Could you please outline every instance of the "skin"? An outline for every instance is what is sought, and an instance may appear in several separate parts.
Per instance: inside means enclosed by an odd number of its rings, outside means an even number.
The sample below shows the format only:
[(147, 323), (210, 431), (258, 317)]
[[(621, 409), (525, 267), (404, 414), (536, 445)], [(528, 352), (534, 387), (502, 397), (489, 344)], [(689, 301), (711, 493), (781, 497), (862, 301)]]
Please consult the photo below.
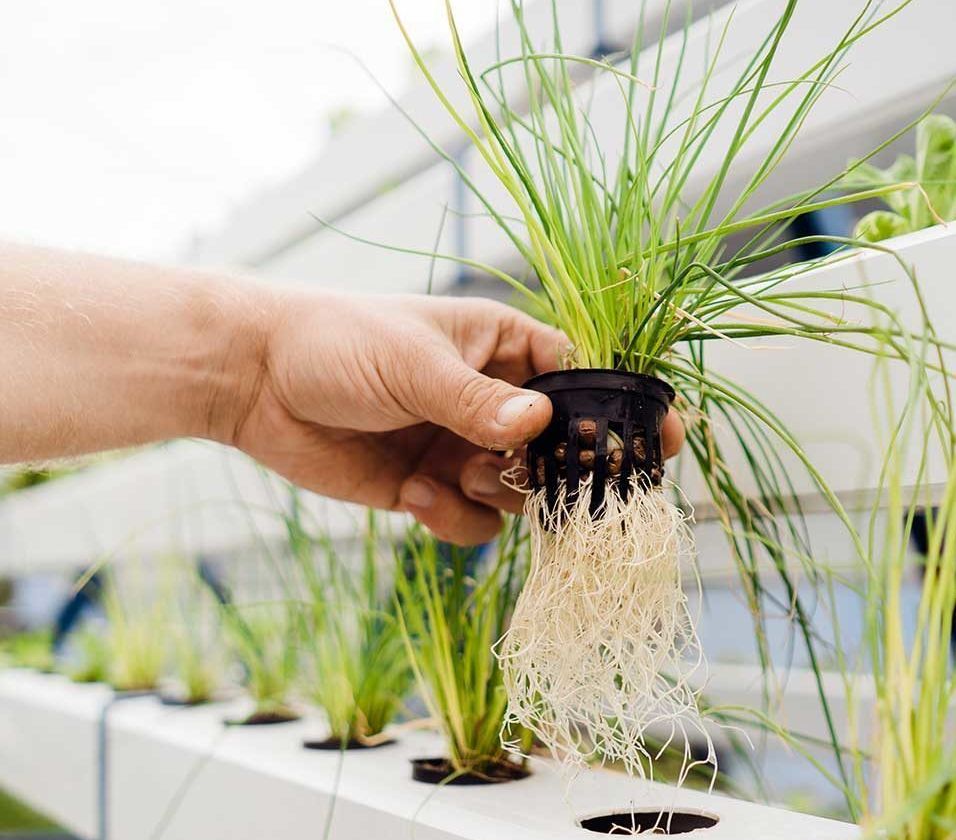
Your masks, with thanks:
[[(37, 462), (192, 435), (236, 447), (300, 486), (330, 497), (386, 509), (408, 511), (444, 540), (471, 545), (491, 539), (501, 526), (500, 511), (520, 512), (523, 496), (501, 483), (501, 472), (515, 462), (499, 453), (519, 450), (547, 426), (552, 409), (546, 396), (516, 387), (535, 374), (555, 369), (567, 343), (562, 334), (507, 306), (486, 300), (414, 296), (354, 296), (300, 289), (278, 289), (237, 278), (26, 247), (0, 245), (0, 343), (8, 360), (0, 384), (0, 463)], [(664, 423), (664, 457), (675, 455), (685, 438), (682, 423), (672, 410)]]

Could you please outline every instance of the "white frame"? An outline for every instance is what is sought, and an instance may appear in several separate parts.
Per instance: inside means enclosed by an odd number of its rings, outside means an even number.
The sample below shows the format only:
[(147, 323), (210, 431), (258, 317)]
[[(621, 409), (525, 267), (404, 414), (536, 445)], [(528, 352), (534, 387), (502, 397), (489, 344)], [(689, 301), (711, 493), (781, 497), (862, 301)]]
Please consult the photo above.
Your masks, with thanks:
[[(375, 750), (323, 753), (301, 749), (301, 740), (322, 728), (318, 719), (264, 727), (223, 728), (222, 718), (243, 711), (244, 700), (189, 709), (163, 707), (152, 697), (115, 701), (107, 713), (107, 840), (193, 840), (199, 836), (208, 840), (281, 840), (321, 834), (330, 804), (335, 800), (331, 836), (339, 840), (364, 840), (370, 836), (432, 840), (582, 840), (599, 836), (576, 827), (574, 820), (619, 809), (672, 808), (718, 816), (717, 826), (685, 835), (702, 840), (770, 840), (855, 840), (861, 835), (857, 826), (709, 794), (646, 782), (602, 769), (580, 775), (569, 790), (548, 760), (533, 759), (533, 775), (519, 782), (483, 787), (433, 787), (410, 780), (409, 759), (443, 754), (440, 738), (423, 732), (396, 732), (397, 744)], [(90, 752), (90, 715), (83, 712), (97, 687), (73, 686), (58, 677), (11, 671), (0, 675), (0, 756), (17, 746), (13, 732), (32, 731), (36, 708), (46, 709), (46, 725), (59, 731), (75, 731), (66, 756), (63, 741), (36, 739), (32, 750), (17, 749), (17, 766), (0, 761), (0, 782), (36, 807), (51, 813), (83, 837), (95, 838), (99, 815), (80, 805), (80, 798), (90, 799), (89, 787), (77, 786), (72, 807), (64, 807), (65, 788), (51, 784), (51, 772), (97, 766), (98, 754)], [(99, 691), (97, 719), (111, 698)], [(68, 781), (88, 783), (93, 769)], [(161, 834), (156, 828), (171, 813)]]

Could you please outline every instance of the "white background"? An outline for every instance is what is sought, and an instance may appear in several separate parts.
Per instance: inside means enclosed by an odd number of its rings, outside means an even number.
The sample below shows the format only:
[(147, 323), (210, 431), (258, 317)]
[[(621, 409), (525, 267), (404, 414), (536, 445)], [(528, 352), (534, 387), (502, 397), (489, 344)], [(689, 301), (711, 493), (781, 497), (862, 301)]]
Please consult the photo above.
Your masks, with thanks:
[[(220, 226), (233, 204), (298, 171), (318, 153), (329, 130), (329, 118), (345, 108), (359, 112), (381, 107), (385, 99), (341, 49), (358, 55), (393, 94), (406, 86), (413, 68), (385, 0), (219, 0), (34, 0), (4, 4), (0, 29), (0, 237), (136, 257), (170, 259), (184, 253), (192, 237)], [(422, 47), (448, 44), (442, 0), (398, 0), (403, 17)], [(458, 23), (466, 39), (494, 22), (495, 0), (457, 3)]]

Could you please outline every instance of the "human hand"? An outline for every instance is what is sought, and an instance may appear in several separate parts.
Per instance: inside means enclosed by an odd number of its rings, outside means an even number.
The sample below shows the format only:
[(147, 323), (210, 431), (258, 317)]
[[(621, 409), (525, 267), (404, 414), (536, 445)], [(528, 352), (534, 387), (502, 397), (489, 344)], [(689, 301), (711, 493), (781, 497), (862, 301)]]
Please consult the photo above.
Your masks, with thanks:
[[(501, 483), (501, 471), (512, 464), (497, 452), (519, 449), (545, 429), (552, 411), (546, 395), (515, 387), (530, 377), (556, 368), (566, 341), (560, 333), (507, 306), (487, 300), (414, 296), (354, 296), (285, 292), (276, 297), (268, 319), (258, 377), (239, 416), (232, 443), (297, 484), (327, 496), (385, 509), (408, 511), (443, 540), (471, 545), (492, 539), (501, 526), (500, 510), (520, 512), (524, 496)], [(671, 411), (664, 428), (665, 458), (677, 453), (685, 434), (679, 418)]]

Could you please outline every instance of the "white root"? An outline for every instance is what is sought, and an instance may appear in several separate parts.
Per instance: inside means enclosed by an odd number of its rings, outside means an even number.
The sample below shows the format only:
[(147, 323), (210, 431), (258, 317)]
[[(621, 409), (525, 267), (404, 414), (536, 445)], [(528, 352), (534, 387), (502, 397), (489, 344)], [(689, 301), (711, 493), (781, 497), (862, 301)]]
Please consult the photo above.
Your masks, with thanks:
[[(629, 774), (653, 779), (653, 763), (660, 753), (660, 741), (684, 751), (682, 780), (694, 764), (716, 764), (713, 745), (698, 710), (699, 691), (689, 680), (705, 665), (679, 572), (681, 560), (693, 551), (693, 540), (683, 514), (659, 488), (645, 490), (636, 480), (628, 501), (608, 491), (601, 511), (593, 517), (589, 510), (590, 491), (586, 479), (575, 503), (565, 511), (563, 493), (552, 512), (541, 489), (527, 497), (526, 512), (531, 533), (532, 555), (529, 575), (517, 603), (509, 629), (495, 648), (502, 664), (509, 704), (503, 734), (508, 747), (507, 731), (516, 723), (529, 729), (568, 770), (596, 760), (621, 763)], [(691, 742), (707, 745), (707, 757), (692, 759)], [(649, 734), (655, 735), (656, 751), (645, 740)]]

